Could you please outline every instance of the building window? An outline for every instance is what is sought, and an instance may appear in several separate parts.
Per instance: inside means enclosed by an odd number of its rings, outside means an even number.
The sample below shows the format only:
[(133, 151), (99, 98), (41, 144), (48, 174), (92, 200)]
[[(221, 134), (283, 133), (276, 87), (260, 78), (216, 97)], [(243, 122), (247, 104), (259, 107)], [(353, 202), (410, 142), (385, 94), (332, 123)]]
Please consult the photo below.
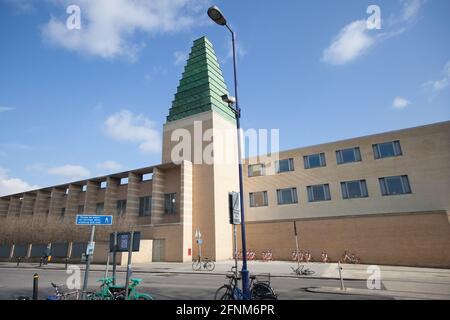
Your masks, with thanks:
[(356, 147), (354, 148), (345, 149), (337, 150), (336, 153), (337, 163), (339, 164), (343, 164), (348, 163), (357, 162), (361, 161), (360, 147)]
[(77, 209), (77, 214), (80, 215), (84, 214), (84, 205), (79, 205)]
[(326, 165), (325, 155), (324, 153), (321, 153), (317, 154), (305, 156), (304, 157), (304, 163), (305, 169), (308, 169), (320, 167), (325, 167)]
[(308, 201), (310, 202), (327, 201), (331, 200), (330, 190), (328, 184), (324, 184), (320, 185), (310, 186), (307, 187), (308, 197)]
[(277, 194), (278, 202), (279, 205), (292, 204), (298, 203), (297, 193), (297, 189), (295, 188), (289, 188), (287, 189), (281, 189), (277, 190)]
[(362, 198), (368, 197), (367, 185), (365, 180), (356, 180), (358, 181), (353, 181), (341, 182), (341, 186), (343, 199), (347, 199)]
[(60, 215), (61, 220), (63, 218), (64, 218), (66, 212), (66, 208), (61, 208)]
[(140, 198), (139, 211), (139, 216), (150, 216), (151, 214), (151, 207), (152, 197), (142, 197)]
[(399, 141), (391, 141), (393, 142), (388, 142), (384, 143), (376, 144), (373, 145), (373, 150), (375, 159), (379, 159), (391, 157), (401, 156), (402, 154), (401, 146)]
[(99, 215), (103, 215), (104, 213), (104, 203), (97, 203), (96, 206), (96, 214)]
[(126, 211), (126, 200), (118, 200), (117, 203), (117, 215), (121, 216), (125, 215)]
[(249, 165), (248, 168), (248, 176), (251, 177), (264, 176), (265, 174), (265, 165), (263, 164), (256, 164), (254, 165)]
[(278, 161), (275, 162), (275, 168), (277, 173), (280, 173), (294, 171), (294, 162), (292, 158), (288, 159), (286, 159)]
[(170, 194), (165, 194), (165, 214), (176, 214), (176, 193), (172, 193)]
[(380, 184), (381, 192), (383, 196), (399, 195), (404, 194), (411, 194), (412, 192), (410, 186), (409, 180), (407, 174), (402, 176), (396, 176), (380, 178), (379, 180)]
[(267, 191), (262, 191), (264, 192), (260, 192), (250, 193), (249, 195), (250, 203), (250, 207), (259, 207), (268, 206), (268, 196)]

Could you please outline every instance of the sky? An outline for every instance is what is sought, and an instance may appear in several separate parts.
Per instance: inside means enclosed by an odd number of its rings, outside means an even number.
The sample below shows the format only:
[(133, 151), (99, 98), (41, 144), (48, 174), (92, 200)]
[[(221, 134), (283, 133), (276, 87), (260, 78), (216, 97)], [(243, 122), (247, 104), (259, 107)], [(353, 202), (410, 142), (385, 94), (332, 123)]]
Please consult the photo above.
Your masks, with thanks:
[[(228, 86), (232, 87), (232, 58), (229, 32), (209, 20), (205, 10), (213, 4), (220, 6), (237, 35), (239, 92), (243, 128), (280, 129), (280, 150), (290, 149), (450, 120), (450, 0), (301, 0), (229, 1), (190, 0), (0, 0), (0, 195), (8, 194), (159, 164), (161, 160), (161, 140), (162, 130), (193, 40), (205, 35), (213, 44)], [(76, 28), (76, 12), (69, 5), (79, 6), (80, 29)]]

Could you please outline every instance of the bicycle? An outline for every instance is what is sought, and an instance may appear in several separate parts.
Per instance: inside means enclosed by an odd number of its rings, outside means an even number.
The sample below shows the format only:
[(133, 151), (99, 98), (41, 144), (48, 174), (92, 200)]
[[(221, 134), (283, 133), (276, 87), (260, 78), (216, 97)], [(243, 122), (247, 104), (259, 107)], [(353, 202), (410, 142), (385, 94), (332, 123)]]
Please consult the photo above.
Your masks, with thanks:
[(79, 290), (70, 291), (68, 292), (64, 292), (61, 290), (62, 286), (60, 286), (52, 282), (51, 284), (52, 286), (55, 290), (55, 295), (51, 295), (47, 297), (47, 300), (79, 300), (80, 294)]
[[(229, 279), (229, 283), (222, 286), (216, 291), (215, 296), (215, 300), (247, 300), (243, 292), (238, 285), (241, 277), (237, 276), (235, 267), (232, 267), (231, 274), (225, 275)], [(278, 295), (274, 293), (273, 289), (270, 285), (270, 273), (268, 276), (268, 281), (258, 281), (256, 276), (250, 276), (250, 295), (248, 298), (251, 300), (278, 300)]]
[(198, 260), (195, 260), (192, 264), (192, 268), (194, 271), (198, 271), (202, 269), (204, 269), (208, 271), (212, 271), (215, 269), (215, 265), (213, 261), (208, 259), (208, 258), (201, 259), (201, 257), (198, 257)]
[(331, 262), (326, 251), (327, 250), (323, 250), (321, 255), (321, 259), (322, 263), (327, 263)]
[(102, 282), (100, 291), (92, 292), (88, 292), (86, 296), (88, 300), (153, 300), (152, 296), (148, 294), (142, 293), (137, 292), (136, 288), (138, 284), (142, 282), (142, 279), (134, 278), (130, 279), (128, 297), (125, 297), (125, 285), (113, 285), (113, 278), (102, 278), (97, 281)]
[(358, 264), (360, 263), (360, 258), (355, 255), (356, 254), (350, 253), (349, 255), (348, 251), (345, 251), (343, 256), (342, 257), (340, 261), (341, 263)]
[(268, 261), (272, 261), (273, 259), (273, 253), (272, 255), (271, 249), (267, 249), (267, 251), (263, 251), (262, 253), (262, 257), (263, 261), (268, 262)]
[(304, 267), (306, 266), (303, 265), (301, 265), (297, 268), (291, 267), (292, 271), (299, 276), (309, 276), (315, 274), (315, 271), (314, 271), (310, 269)]

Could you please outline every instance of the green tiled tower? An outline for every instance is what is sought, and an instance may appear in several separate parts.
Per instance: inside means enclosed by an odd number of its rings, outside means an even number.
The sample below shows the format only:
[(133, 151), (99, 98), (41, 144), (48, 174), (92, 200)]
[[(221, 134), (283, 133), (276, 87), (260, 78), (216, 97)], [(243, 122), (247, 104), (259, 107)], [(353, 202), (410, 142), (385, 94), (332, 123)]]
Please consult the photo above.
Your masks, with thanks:
[(222, 101), (221, 96), (229, 93), (228, 92), (226, 85), (211, 42), (205, 36), (195, 40), (176, 93), (167, 121), (169, 122), (185, 118), (189, 116), (208, 111), (213, 110), (230, 120), (235, 121), (235, 114), (231, 111), (226, 103)]

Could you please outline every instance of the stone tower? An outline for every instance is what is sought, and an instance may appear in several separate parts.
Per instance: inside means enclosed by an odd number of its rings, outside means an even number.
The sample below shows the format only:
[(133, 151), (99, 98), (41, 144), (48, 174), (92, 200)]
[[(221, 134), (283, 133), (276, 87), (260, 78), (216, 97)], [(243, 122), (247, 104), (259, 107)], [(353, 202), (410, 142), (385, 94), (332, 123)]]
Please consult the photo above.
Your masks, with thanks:
[(162, 162), (167, 163), (185, 161), (192, 163), (192, 232), (193, 254), (195, 258), (198, 253), (194, 238), (196, 228), (200, 229), (204, 242), (202, 248), (203, 255), (216, 260), (222, 260), (232, 258), (232, 230), (229, 224), (228, 211), (228, 193), (232, 191), (238, 191), (239, 185), (237, 158), (237, 144), (236, 121), (235, 116), (226, 103), (222, 101), (221, 96), (229, 93), (212, 45), (205, 36), (195, 40), (176, 93), (163, 132), (163, 145)]

